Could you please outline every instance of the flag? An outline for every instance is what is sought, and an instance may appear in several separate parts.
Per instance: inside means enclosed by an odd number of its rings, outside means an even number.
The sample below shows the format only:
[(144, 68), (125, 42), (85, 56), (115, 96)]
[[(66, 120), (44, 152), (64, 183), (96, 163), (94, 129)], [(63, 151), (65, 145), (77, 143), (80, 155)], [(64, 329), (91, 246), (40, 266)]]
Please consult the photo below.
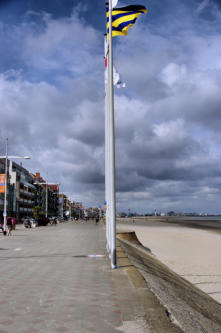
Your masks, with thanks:
[(107, 68), (107, 62), (108, 48), (107, 36), (105, 33), (104, 40), (104, 54), (105, 64), (105, 68)]
[[(126, 87), (126, 85), (122, 80), (120, 74), (117, 70), (113, 64), (113, 85), (117, 87), (118, 88), (122, 88)], [(108, 58), (107, 60), (108, 52), (108, 48), (107, 37), (105, 34), (104, 43), (104, 50), (105, 68), (105, 74), (104, 72), (105, 79), (105, 84), (109, 83), (108, 82)]]
[(116, 86), (118, 88), (125, 88), (126, 86), (126, 85), (122, 80), (120, 74), (115, 67), (114, 65), (113, 67), (113, 82), (114, 86)]
[(5, 174), (0, 174), (0, 193), (4, 193), (5, 191)]
[[(137, 19), (142, 13), (146, 13), (147, 11), (146, 7), (139, 5), (132, 5), (120, 8), (116, 8), (112, 10), (112, 37), (120, 35), (124, 36), (127, 35), (127, 32), (130, 27), (134, 25)], [(106, 7), (107, 27), (107, 31), (109, 34), (109, 11), (108, 7)]]
[(118, 1), (119, 0), (112, 0), (112, 8), (113, 8), (117, 5)]
[[(126, 86), (125, 82), (122, 81), (120, 73), (119, 73), (115, 67), (114, 65), (113, 67), (113, 85), (117, 87), (118, 88), (125, 88)], [(105, 84), (109, 83), (108, 82), (108, 75), (107, 66), (105, 66)]]

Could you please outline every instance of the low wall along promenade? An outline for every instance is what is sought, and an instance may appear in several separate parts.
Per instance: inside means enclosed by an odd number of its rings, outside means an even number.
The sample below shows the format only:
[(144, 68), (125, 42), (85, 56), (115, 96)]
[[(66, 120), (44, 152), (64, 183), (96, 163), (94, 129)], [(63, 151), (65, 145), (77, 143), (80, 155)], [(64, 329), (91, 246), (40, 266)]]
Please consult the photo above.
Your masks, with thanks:
[[(184, 331), (189, 333), (206, 332), (221, 332), (221, 305), (214, 299), (205, 293), (195, 285), (175, 272), (161, 261), (151, 252), (152, 248), (148, 248), (143, 246), (138, 239), (135, 232), (129, 231), (131, 232), (122, 231), (122, 225), (118, 224), (119, 230), (117, 237), (120, 244), (123, 249), (127, 254), (130, 260), (133, 264), (141, 273), (145, 279), (149, 287), (156, 296), (160, 302), (165, 308), (170, 319)], [(124, 220), (123, 225), (129, 221)], [(183, 220), (184, 224), (189, 222)], [(134, 221), (135, 226), (138, 221)], [(156, 221), (151, 220), (154, 224)], [(165, 219), (163, 219), (163, 223), (165, 223)], [(149, 244), (147, 241), (145, 245)]]

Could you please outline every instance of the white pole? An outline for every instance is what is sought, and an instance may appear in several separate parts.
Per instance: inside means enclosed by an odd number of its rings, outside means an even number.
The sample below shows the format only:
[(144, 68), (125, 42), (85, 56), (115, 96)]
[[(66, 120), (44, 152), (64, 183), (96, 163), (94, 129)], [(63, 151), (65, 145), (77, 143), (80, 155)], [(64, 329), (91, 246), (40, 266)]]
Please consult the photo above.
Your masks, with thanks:
[(110, 175), (110, 142), (110, 122), (109, 117), (110, 119), (109, 112), (109, 98), (108, 79), (109, 75), (108, 70), (109, 66), (108, 65), (108, 45), (107, 34), (105, 37), (105, 58), (106, 56), (105, 63), (106, 78), (105, 89), (105, 190), (106, 212), (106, 232), (107, 246), (107, 250), (110, 257), (111, 250), (111, 246), (110, 241), (111, 243), (110, 230)]
[(112, 35), (112, 0), (109, 0), (109, 58), (109, 76), (108, 74), (109, 80), (109, 102), (110, 124), (110, 164), (110, 217), (111, 239), (111, 267), (116, 269), (116, 204), (115, 181), (115, 140), (114, 117), (114, 100), (113, 77), (113, 58)]
[(105, 73), (104, 77), (105, 85), (105, 194), (106, 210), (105, 214), (106, 220), (106, 243), (107, 241), (106, 247), (109, 254), (110, 247), (109, 242), (109, 221), (108, 212), (107, 208), (109, 204), (108, 195), (108, 84), (106, 79), (108, 78), (108, 67), (107, 60), (108, 54), (107, 56), (108, 51), (107, 46), (107, 37), (105, 34), (104, 39), (104, 47), (105, 67)]
[(110, 155), (111, 149), (111, 119), (110, 121), (111, 116), (111, 112), (109, 104), (109, 97), (110, 99), (109, 93), (110, 89), (109, 88), (110, 84), (109, 75), (109, 50), (108, 53), (108, 87), (107, 85), (108, 91), (108, 101), (107, 120), (107, 165), (108, 163), (107, 172), (107, 185), (108, 189), (107, 192), (108, 204), (107, 208), (108, 222), (108, 230), (109, 250), (109, 258), (111, 259), (112, 240), (111, 235), (111, 159)]
[(5, 185), (4, 202), (4, 223), (3, 225), (4, 235), (6, 234), (6, 230), (7, 216), (7, 175), (8, 169), (7, 171), (8, 167), (7, 168), (8, 160), (8, 137), (6, 140), (6, 148), (5, 165)]
[(46, 219), (48, 216), (48, 185), (46, 182)]

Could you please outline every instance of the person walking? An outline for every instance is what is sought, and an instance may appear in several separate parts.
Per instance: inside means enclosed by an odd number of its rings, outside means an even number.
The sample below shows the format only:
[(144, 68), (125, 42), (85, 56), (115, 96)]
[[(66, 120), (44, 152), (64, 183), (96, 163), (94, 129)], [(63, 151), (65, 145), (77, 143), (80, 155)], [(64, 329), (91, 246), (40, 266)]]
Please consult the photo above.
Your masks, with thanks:
[(3, 233), (4, 233), (3, 220), (0, 215), (0, 229), (2, 232)]
[(13, 227), (12, 219), (13, 218), (9, 217), (7, 219), (7, 235), (10, 236), (12, 235), (12, 231)]
[(14, 217), (12, 217), (12, 230), (15, 230), (16, 229), (17, 219)]

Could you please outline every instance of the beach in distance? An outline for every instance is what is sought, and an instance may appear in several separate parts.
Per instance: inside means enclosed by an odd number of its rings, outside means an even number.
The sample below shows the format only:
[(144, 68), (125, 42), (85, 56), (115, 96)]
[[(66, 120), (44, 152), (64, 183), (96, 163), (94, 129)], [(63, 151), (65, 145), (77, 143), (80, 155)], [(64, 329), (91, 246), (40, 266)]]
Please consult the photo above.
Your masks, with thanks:
[(215, 299), (217, 302), (221, 303), (221, 262), (220, 258), (221, 248), (221, 221), (218, 219), (200, 218), (152, 217), (139, 218), (133, 217), (129, 218), (122, 218), (117, 220), (117, 230), (122, 231), (135, 231), (140, 242), (146, 247), (150, 249), (153, 255), (175, 272)]

